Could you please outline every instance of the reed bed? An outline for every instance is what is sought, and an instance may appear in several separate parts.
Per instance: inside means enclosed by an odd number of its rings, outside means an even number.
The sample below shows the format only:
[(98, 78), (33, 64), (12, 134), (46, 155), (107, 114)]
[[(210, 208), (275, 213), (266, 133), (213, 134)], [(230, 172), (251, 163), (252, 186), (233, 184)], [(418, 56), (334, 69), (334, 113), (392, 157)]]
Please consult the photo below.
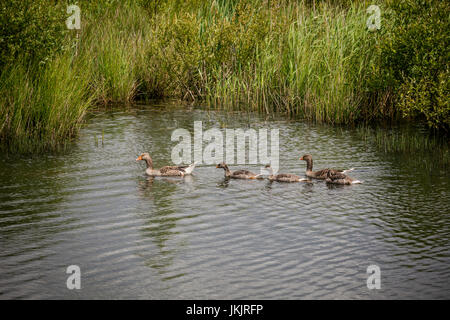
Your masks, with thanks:
[(137, 100), (170, 97), (206, 105), (221, 110), (250, 110), (269, 114), (276, 113), (312, 121), (334, 124), (346, 124), (386, 117), (393, 118), (399, 115), (390, 106), (390, 90), (373, 87), (374, 78), (380, 73), (376, 48), (381, 34), (368, 31), (366, 26), (368, 2), (364, 1), (346, 1), (344, 5), (337, 1), (225, 0), (165, 1), (106, 1), (95, 2), (79, 0), (82, 13), (82, 29), (66, 32), (63, 50), (42, 66), (30, 67), (26, 62), (5, 66), (1, 72), (0, 95), (0, 139), (2, 148), (14, 150), (51, 149), (75, 135), (89, 108), (117, 103), (129, 104)]

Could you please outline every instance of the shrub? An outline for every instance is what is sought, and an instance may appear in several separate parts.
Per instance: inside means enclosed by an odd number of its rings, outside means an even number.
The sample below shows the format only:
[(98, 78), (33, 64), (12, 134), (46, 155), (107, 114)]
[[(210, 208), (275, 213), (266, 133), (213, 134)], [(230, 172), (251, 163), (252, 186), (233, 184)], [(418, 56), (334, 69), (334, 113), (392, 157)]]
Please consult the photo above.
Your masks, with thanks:
[(384, 79), (387, 85), (391, 86), (396, 96), (396, 102), (399, 109), (405, 117), (419, 116), (426, 119), (430, 127), (448, 129), (450, 120), (449, 95), (449, 32), (450, 28), (449, 19), (449, 10), (450, 6), (448, 2), (436, 0), (429, 1), (413, 0), (402, 1), (396, 0), (389, 3), (388, 19), (392, 19), (388, 25), (389, 29), (382, 39), (380, 47), (381, 68), (384, 72)]
[(27, 64), (44, 64), (51, 60), (54, 56), (64, 48), (64, 38), (67, 32), (65, 23), (66, 15), (65, 5), (51, 3), (47, 0), (2, 0), (0, 7), (0, 69), (6, 65), (13, 63), (18, 59)]

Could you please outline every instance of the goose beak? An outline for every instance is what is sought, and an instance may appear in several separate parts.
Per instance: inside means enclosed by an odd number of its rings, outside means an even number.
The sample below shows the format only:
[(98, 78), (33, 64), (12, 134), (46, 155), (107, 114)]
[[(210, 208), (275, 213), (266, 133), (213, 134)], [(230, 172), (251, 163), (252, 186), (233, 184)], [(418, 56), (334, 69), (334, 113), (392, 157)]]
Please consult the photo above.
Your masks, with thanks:
[(140, 161), (142, 160), (142, 156), (140, 156), (136, 159), (136, 163), (138, 161)]

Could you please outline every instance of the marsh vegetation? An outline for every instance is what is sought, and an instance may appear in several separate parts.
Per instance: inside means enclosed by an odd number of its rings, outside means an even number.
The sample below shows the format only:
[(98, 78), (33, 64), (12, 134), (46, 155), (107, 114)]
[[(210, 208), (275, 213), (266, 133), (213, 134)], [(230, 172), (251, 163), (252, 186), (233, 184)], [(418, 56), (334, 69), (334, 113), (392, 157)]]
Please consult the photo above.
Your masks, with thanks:
[(1, 27), (0, 32), (0, 136), (2, 149), (22, 152), (55, 149), (76, 134), (88, 109), (119, 103), (129, 104), (139, 100), (170, 97), (223, 110), (256, 111), (269, 114), (275, 113), (306, 120), (335, 124), (350, 124), (405, 119), (423, 121), (429, 127), (446, 134), (450, 123), (448, 57), (449, 4), (439, 1), (378, 1), (382, 14), (382, 29), (369, 32), (366, 25), (368, 1), (285, 1), (263, 0), (125, 1), (105, 0), (94, 2), (81, 0), (77, 2), (81, 9), (81, 30), (68, 30), (65, 25), (67, 3), (63, 1), (50, 6), (44, 0), (30, 1), (7, 0), (0, 10)]

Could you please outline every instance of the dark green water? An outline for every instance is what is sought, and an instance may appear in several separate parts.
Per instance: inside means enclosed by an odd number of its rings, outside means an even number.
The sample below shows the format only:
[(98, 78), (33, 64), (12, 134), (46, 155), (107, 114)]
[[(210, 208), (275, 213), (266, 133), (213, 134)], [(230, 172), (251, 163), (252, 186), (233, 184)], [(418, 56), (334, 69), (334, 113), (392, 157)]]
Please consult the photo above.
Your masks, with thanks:
[[(386, 153), (361, 138), (357, 130), (316, 125), (279, 119), (268, 120), (256, 115), (230, 114), (153, 106), (124, 111), (99, 113), (92, 117), (72, 146), (65, 153), (34, 156), (0, 156), (0, 298), (44, 298), (241, 299), (297, 299), (450, 298), (450, 181), (448, 169), (433, 161), (432, 152), (410, 155)], [(193, 129), (194, 121), (203, 121), (203, 128), (278, 128), (280, 133), (280, 171), (304, 175), (305, 163), (298, 158), (305, 153), (313, 154), (315, 168), (331, 167), (356, 168), (351, 175), (365, 183), (360, 185), (331, 187), (322, 182), (291, 184), (263, 181), (224, 180), (223, 171), (209, 165), (198, 165), (192, 178), (148, 179), (144, 174), (144, 164), (134, 162), (141, 152), (150, 152), (157, 167), (171, 164), (171, 133), (177, 128)], [(69, 290), (66, 286), (66, 267), (77, 264), (81, 269), (81, 290)], [(381, 270), (381, 289), (368, 290), (366, 283), (368, 265), (377, 264)], [(257, 172), (259, 165), (236, 165), (231, 168), (249, 168)]]

